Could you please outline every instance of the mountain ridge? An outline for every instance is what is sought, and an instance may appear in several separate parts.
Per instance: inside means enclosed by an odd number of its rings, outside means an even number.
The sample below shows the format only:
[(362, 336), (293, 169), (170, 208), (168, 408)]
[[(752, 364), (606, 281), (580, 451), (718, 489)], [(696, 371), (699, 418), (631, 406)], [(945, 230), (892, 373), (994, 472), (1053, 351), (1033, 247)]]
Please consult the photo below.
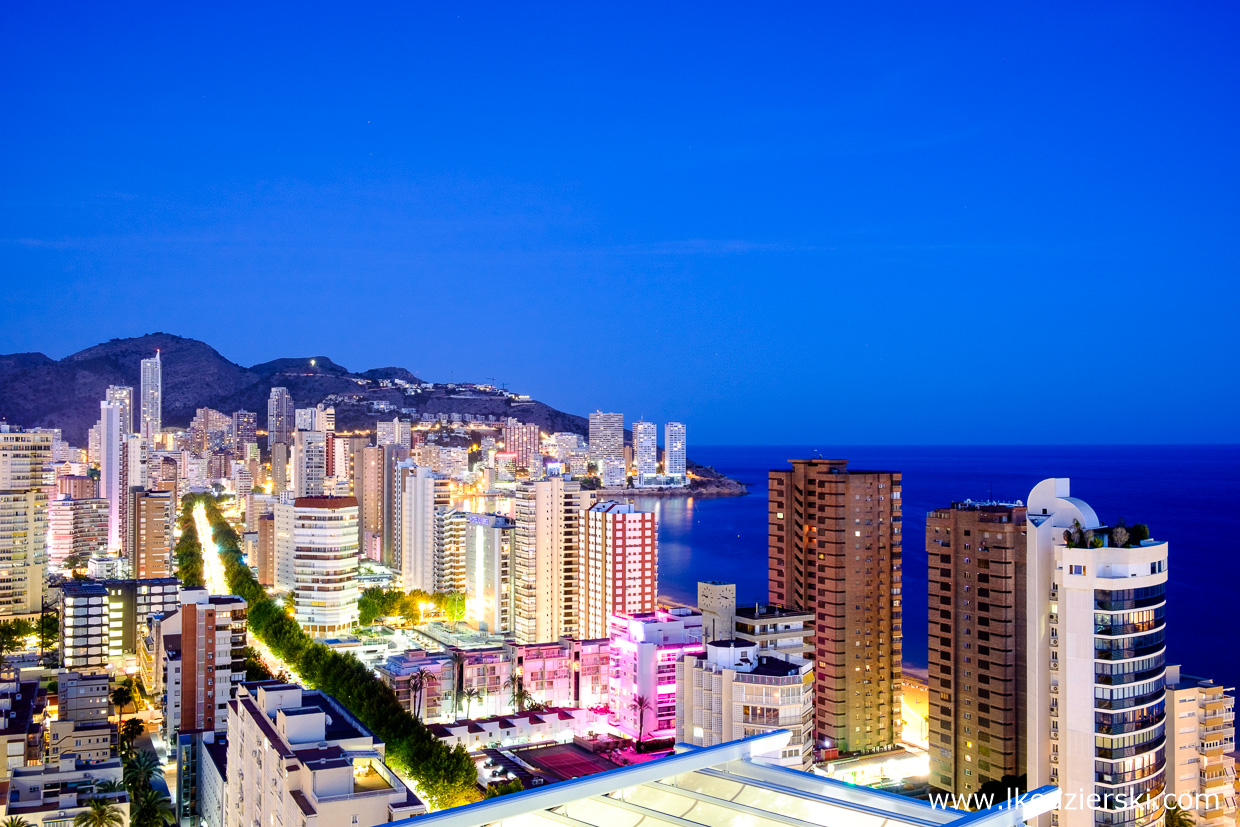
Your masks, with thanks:
[(534, 400), (516, 400), (498, 392), (454, 393), (466, 383), (442, 384), (408, 393), (400, 387), (381, 387), (381, 381), (397, 379), (419, 387), (424, 381), (400, 366), (375, 367), (356, 374), (325, 356), (283, 357), (246, 367), (230, 360), (203, 341), (161, 332), (136, 337), (112, 339), (55, 360), (41, 353), (0, 354), (0, 419), (28, 427), (59, 427), (70, 444), (85, 446), (88, 429), (99, 420), (99, 405), (109, 385), (127, 385), (140, 390), (140, 361), (161, 352), (163, 379), (163, 417), (165, 425), (186, 427), (199, 407), (210, 407), (225, 413), (246, 409), (258, 413), (260, 426), (265, 426), (266, 402), (272, 387), (288, 387), (297, 407), (309, 407), (328, 400), (336, 407), (338, 428), (372, 428), (379, 418), (396, 415), (374, 412), (371, 403), (384, 403), (425, 413), (453, 413), (517, 417), (547, 430), (588, 433), (588, 420)]

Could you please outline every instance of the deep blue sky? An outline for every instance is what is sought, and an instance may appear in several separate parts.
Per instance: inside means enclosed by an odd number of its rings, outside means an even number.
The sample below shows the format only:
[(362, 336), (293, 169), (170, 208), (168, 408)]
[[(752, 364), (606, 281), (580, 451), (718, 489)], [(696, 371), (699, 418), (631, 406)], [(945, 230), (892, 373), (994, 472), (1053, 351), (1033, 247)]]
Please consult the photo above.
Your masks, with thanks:
[(495, 378), (565, 409), (685, 420), (696, 443), (1238, 442), (1237, 231), (1240, 226), (1240, 5), (1117, 3), (1014, 4), (566, 5), (554, 10), (523, 4), (292, 6), (281, 10), (6, 3), (0, 11), (0, 274), (0, 352), (41, 350), (56, 358), (108, 338), (161, 330), (203, 339), (243, 365), (282, 356), (326, 354), (354, 370), (395, 363), (440, 381)]

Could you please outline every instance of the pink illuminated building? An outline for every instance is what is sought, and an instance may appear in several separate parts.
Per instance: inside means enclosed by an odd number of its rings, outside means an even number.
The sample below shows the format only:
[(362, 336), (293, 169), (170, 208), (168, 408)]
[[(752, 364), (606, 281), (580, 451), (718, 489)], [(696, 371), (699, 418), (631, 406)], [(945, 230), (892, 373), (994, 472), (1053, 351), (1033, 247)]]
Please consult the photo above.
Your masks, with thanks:
[(611, 665), (610, 702), (614, 725), (627, 734), (643, 740), (670, 738), (676, 734), (676, 662), (684, 655), (696, 655), (703, 652), (702, 617), (699, 612), (684, 608), (627, 614), (614, 614), (610, 617)]

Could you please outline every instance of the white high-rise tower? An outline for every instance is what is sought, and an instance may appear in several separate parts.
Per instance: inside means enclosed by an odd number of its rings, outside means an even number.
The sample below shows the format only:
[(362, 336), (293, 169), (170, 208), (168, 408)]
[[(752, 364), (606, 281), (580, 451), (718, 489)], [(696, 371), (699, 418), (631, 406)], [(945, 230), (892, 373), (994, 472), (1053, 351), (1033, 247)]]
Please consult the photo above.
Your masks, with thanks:
[(676, 478), (683, 483), (686, 478), (686, 425), (678, 422), (669, 422), (665, 425), (664, 448), (664, 475)]
[(657, 426), (654, 422), (639, 421), (633, 423), (633, 445), (636, 464), (637, 485), (642, 485), (653, 482), (657, 474)]
[(123, 434), (134, 433), (133, 406), (133, 388), (128, 386), (118, 386), (114, 385), (108, 387), (105, 397), (106, 401), (120, 405), (120, 425)]
[(595, 463), (599, 474), (605, 487), (623, 486), (625, 482), (626, 472), (624, 460), (624, 421), (622, 413), (593, 412), (589, 417), (589, 441), (590, 457)]
[[(1038, 821), (1057, 827), (1152, 827), (1162, 823), (1165, 776), (1165, 597), (1168, 544), (1149, 539), (1143, 527), (1103, 526), (1090, 505), (1070, 495), (1069, 479), (1046, 479), (1032, 490), (1027, 506), (1027, 692), (1028, 790), (1049, 784), (1061, 788), (1066, 806)], [(975, 649), (978, 660), (992, 656), (980, 638)], [(975, 600), (985, 600), (984, 587), (979, 584)], [(987, 541), (984, 536), (968, 538), (980, 545)]]
[(125, 489), (128, 469), (122, 467), (121, 456), (122, 451), (121, 410), (119, 404), (102, 401), (99, 426), (100, 442), (100, 473), (99, 496), (108, 502), (108, 548), (112, 551), (120, 551), (122, 547), (122, 533), (124, 529), (122, 522), (122, 499), (127, 493)]
[(162, 365), (159, 349), (154, 357), (141, 360), (140, 392), (141, 396), (141, 412), (140, 433), (147, 438), (148, 444), (154, 444), (162, 428)]

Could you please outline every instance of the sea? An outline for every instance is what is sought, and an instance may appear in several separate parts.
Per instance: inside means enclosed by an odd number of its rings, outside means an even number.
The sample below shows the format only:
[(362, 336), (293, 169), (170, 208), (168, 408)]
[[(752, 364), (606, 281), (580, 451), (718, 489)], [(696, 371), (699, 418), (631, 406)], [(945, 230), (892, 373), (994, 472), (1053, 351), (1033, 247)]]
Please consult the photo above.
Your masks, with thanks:
[(1184, 674), (1210, 678), (1231, 688), (1240, 684), (1240, 445), (878, 446), (785, 445), (781, 446), (692, 446), (692, 458), (750, 486), (748, 496), (705, 498), (636, 497), (638, 506), (658, 513), (660, 593), (670, 598), (695, 605), (698, 580), (736, 582), (739, 603), (767, 599), (767, 471), (787, 467), (788, 459), (817, 457), (848, 459), (851, 469), (901, 471), (904, 531), (903, 566), (904, 658), (916, 672), (927, 665), (927, 557), (924, 541), (926, 512), (963, 500), (1025, 501), (1036, 483), (1050, 477), (1070, 477), (1072, 494), (1090, 503), (1103, 523), (1147, 523), (1153, 538), (1169, 541), (1167, 616), (1168, 663), (1180, 663)]

